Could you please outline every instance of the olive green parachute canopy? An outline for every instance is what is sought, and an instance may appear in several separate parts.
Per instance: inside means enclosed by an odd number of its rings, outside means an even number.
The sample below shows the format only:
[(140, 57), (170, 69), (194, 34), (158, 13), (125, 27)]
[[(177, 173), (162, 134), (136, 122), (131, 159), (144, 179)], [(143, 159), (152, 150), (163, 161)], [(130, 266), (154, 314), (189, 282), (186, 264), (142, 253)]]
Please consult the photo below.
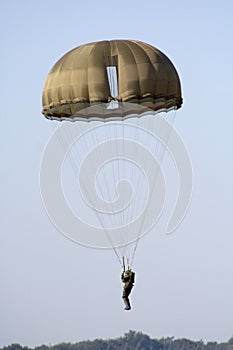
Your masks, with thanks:
[[(109, 41), (101, 41), (82, 45), (65, 54), (52, 68), (47, 77), (43, 92), (43, 108), (42, 112), (46, 118), (60, 120), (91, 119), (96, 115), (104, 119), (116, 115), (123, 117), (127, 117), (139, 110), (141, 115), (144, 106), (146, 110), (161, 111), (180, 108), (182, 104), (181, 89), (179, 77), (173, 64), (161, 51), (148, 44), (133, 40), (113, 40)], [(113, 96), (111, 92), (111, 83), (107, 72), (108, 67), (115, 67), (116, 75), (117, 95)], [(115, 103), (114, 109), (108, 106)]]

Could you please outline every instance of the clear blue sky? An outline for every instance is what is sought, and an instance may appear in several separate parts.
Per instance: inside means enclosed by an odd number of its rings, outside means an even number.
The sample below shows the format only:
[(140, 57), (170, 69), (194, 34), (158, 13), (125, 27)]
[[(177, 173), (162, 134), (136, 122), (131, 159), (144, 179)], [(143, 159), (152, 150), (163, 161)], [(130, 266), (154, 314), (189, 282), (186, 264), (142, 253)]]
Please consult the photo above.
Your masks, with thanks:
[[(233, 1), (167, 1), (127, 2), (121, 0), (115, 3), (107, 1), (88, 2), (43, 0), (38, 2), (9, 0), (1, 2), (1, 110), (0, 114), (1, 126), (0, 151), (1, 167), (0, 196), (1, 200), (0, 217), (1, 222), (0, 245), (0, 346), (16, 342), (30, 346), (70, 341), (74, 342), (86, 339), (119, 337), (129, 330), (143, 331), (154, 338), (171, 336), (197, 339), (223, 341), (228, 340), (233, 334), (233, 151), (232, 85), (233, 75)], [(42, 153), (52, 131), (41, 114), (41, 95), (45, 78), (52, 65), (67, 51), (83, 43), (112, 38), (123, 38), (136, 39), (150, 43), (164, 52), (174, 63), (181, 77), (184, 101), (183, 109), (176, 113), (176, 128), (184, 140), (192, 159), (194, 175), (194, 192), (189, 212), (175, 234), (167, 236), (159, 232), (149, 234), (140, 242), (135, 263), (137, 282), (132, 297), (134, 308), (129, 314), (122, 310), (120, 270), (113, 252), (88, 249), (70, 241), (58, 233), (48, 218), (42, 204), (39, 185), (39, 172)]]

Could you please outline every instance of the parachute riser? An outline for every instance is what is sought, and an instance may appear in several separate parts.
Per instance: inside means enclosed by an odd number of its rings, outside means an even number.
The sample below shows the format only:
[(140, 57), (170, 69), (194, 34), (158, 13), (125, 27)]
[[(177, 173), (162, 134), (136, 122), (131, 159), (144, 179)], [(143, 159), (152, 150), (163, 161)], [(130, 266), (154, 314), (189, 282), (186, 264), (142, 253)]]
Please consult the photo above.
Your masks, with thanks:
[[(125, 262), (125, 258), (123, 255), (122, 260), (123, 263), (122, 266), (124, 273), (126, 271)], [(129, 271), (130, 269), (129, 260), (127, 257), (127, 267)]]

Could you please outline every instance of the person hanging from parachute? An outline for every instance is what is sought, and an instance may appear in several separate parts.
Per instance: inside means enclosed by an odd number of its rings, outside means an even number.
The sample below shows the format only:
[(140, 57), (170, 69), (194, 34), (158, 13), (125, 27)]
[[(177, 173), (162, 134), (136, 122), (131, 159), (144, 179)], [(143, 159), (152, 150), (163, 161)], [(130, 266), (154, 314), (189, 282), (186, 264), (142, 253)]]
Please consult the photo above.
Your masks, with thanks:
[(122, 296), (125, 306), (125, 310), (131, 310), (131, 305), (129, 300), (129, 296), (131, 292), (135, 282), (135, 272), (132, 271), (128, 265), (128, 269), (126, 271), (125, 267), (124, 256), (123, 258), (123, 270), (121, 275), (121, 279), (124, 284)]
[[(117, 150), (115, 159), (128, 159), (125, 153), (125, 147), (116, 147), (120, 139), (118, 132), (119, 124), (115, 122), (121, 120), (122, 140), (127, 143), (124, 131), (125, 119), (147, 116), (151, 125), (159, 112), (169, 112), (181, 108), (183, 102), (181, 92), (181, 86), (179, 76), (173, 64), (168, 57), (155, 47), (137, 40), (106, 40), (85, 44), (72, 49), (57, 61), (47, 76), (43, 90), (42, 102), (43, 106), (42, 113), (49, 121), (68, 121), (81, 126), (85, 121), (91, 124), (96, 121), (103, 122), (110, 136), (109, 122), (116, 136), (116, 143), (112, 148)], [(131, 309), (129, 297), (135, 282), (135, 274), (131, 269), (136, 248), (139, 240), (147, 230), (146, 223), (146, 209), (142, 221), (139, 216), (132, 220), (130, 226), (127, 220), (128, 205), (120, 208), (120, 197), (114, 202), (110, 202), (104, 198), (97, 198), (91, 181), (84, 189), (87, 198), (101, 224), (104, 235), (96, 235), (95, 228), (89, 224), (89, 235), (85, 235), (85, 246), (98, 246), (96, 236), (101, 237), (99, 247), (109, 247), (109, 241), (121, 265), (123, 256), (123, 270), (121, 274), (121, 279), (124, 285), (122, 296), (126, 311)], [(120, 218), (118, 225), (112, 227), (105, 223), (106, 212), (111, 219), (113, 213), (119, 213), (120, 209), (123, 214)], [(125, 269), (124, 255), (125, 247), (130, 248), (131, 244), (135, 246), (133, 255), (127, 263), (129, 269)], [(67, 236), (78, 242), (77, 229), (73, 230), (70, 226), (60, 230)], [(52, 213), (56, 208), (56, 198), (51, 201)], [(56, 227), (66, 225), (66, 220), (60, 220)], [(70, 137), (73, 145), (73, 133), (65, 134), (65, 139)], [(96, 197), (101, 206), (100, 211), (95, 206)], [(81, 160), (82, 152), (77, 153), (77, 164)], [(118, 184), (118, 176), (113, 176), (116, 189)], [(48, 199), (47, 192), (50, 186), (46, 186), (46, 202)], [(121, 235), (118, 227), (125, 227)], [(113, 139), (107, 138), (108, 145), (110, 141), (113, 145)], [(70, 220), (75, 222), (76, 218), (71, 215)], [(55, 191), (54, 195), (59, 197), (59, 193)], [(89, 148), (93, 151), (92, 141)], [(135, 152), (138, 153), (139, 141)], [(110, 203), (111, 205), (111, 211), (107, 210)], [(104, 152), (105, 143), (101, 143)], [(101, 213), (104, 213), (104, 219), (102, 219)], [(88, 239), (93, 235), (93, 241)], [(126, 256), (130, 256), (129, 249)], [(138, 125), (133, 129), (138, 130)], [(98, 138), (96, 133), (94, 140)], [(62, 145), (67, 144), (63, 140)], [(57, 146), (57, 152), (61, 152)], [(149, 207), (147, 202), (145, 208)], [(101, 128), (96, 128), (97, 132)]]

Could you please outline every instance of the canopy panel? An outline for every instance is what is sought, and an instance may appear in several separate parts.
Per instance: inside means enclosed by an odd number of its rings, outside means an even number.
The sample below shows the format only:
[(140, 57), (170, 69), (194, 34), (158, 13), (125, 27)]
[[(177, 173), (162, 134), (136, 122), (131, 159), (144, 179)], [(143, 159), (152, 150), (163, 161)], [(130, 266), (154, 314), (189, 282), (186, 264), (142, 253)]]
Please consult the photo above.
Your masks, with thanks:
[[(136, 105), (140, 105), (150, 110), (156, 111), (180, 108), (182, 104), (181, 89), (179, 77), (175, 68), (171, 61), (160, 51), (151, 45), (141, 42), (133, 40), (113, 40), (109, 41), (101, 41), (82, 45), (72, 50), (63, 56), (52, 68), (47, 77), (44, 88), (42, 101), (43, 105), (42, 112), (46, 118), (59, 120), (68, 119), (75, 119), (76, 114), (80, 118), (88, 119), (93, 117), (93, 108), (87, 108), (99, 105), (99, 117), (105, 119), (113, 116), (114, 111), (121, 109), (121, 102), (127, 102), (127, 108), (123, 110), (123, 117), (126, 117), (138, 110)], [(116, 72), (117, 96), (113, 96), (111, 92), (111, 83), (107, 71), (107, 67), (115, 67)], [(107, 108), (112, 101), (118, 101), (114, 108)], [(128, 107), (132, 105), (132, 109)]]

